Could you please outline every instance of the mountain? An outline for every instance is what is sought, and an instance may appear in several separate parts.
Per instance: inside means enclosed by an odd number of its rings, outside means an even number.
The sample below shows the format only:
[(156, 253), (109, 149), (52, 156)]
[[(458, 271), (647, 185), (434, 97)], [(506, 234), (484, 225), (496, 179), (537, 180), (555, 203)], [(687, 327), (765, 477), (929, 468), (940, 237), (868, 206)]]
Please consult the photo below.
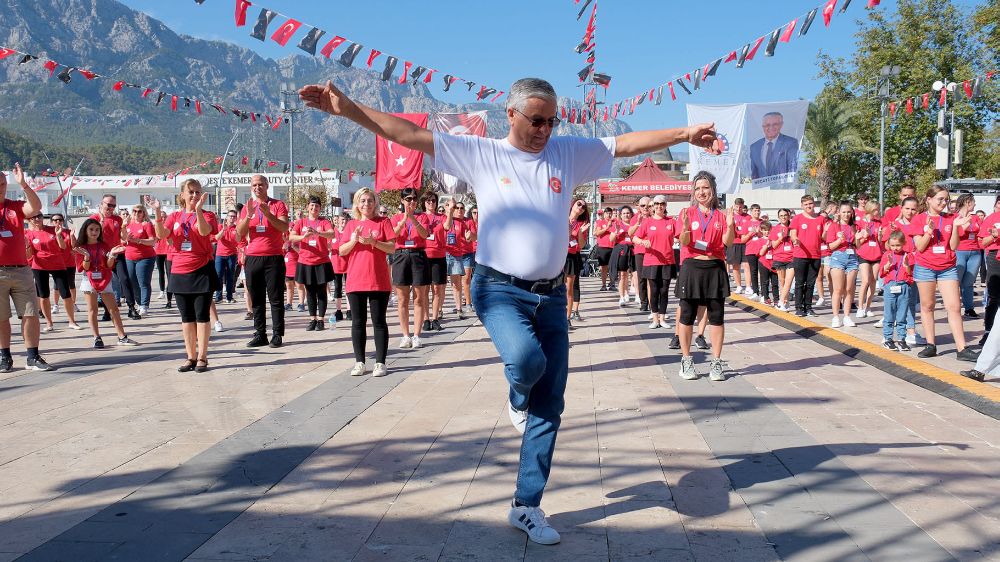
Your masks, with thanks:
[[(488, 104), (449, 105), (434, 98), (424, 83), (399, 85), (394, 79), (383, 83), (375, 73), (357, 68), (348, 68), (325, 58), (294, 55), (278, 60), (260, 57), (252, 51), (232, 44), (179, 35), (161, 22), (113, 0), (0, 0), (6, 4), (0, 15), (0, 45), (34, 54), (40, 59), (19, 66), (16, 56), (0, 61), (0, 122), (6, 128), (41, 142), (68, 147), (123, 144), (159, 151), (194, 151), (221, 154), (235, 130), (243, 131), (232, 151), (275, 160), (288, 159), (287, 126), (274, 132), (205, 107), (200, 118), (190, 109), (169, 110), (169, 98), (155, 108), (155, 93), (144, 99), (131, 87), (115, 93), (110, 80), (87, 80), (77, 73), (68, 85), (50, 76), (43, 64), (47, 58), (133, 83), (252, 111), (278, 115), (281, 81), (303, 84), (332, 80), (352, 98), (382, 110), (394, 112), (452, 112), (499, 108)], [(363, 168), (374, 165), (374, 140), (371, 134), (346, 120), (329, 118), (309, 109), (295, 117), (295, 153), (297, 164)], [(506, 136), (507, 123), (502, 111), (489, 114), (489, 136)], [(598, 135), (614, 135), (631, 130), (621, 121), (599, 123)], [(559, 133), (590, 135), (590, 126), (562, 126)]]

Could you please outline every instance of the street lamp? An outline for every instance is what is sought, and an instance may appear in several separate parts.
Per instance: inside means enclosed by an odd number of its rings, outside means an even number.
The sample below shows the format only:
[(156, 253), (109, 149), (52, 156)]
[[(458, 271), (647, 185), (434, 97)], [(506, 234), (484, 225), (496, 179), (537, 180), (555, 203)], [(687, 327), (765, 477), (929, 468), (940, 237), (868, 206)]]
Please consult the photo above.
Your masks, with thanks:
[(288, 192), (289, 203), (294, 206), (292, 195), (294, 193), (295, 179), (295, 164), (293, 147), (294, 115), (303, 111), (301, 107), (298, 103), (298, 94), (293, 83), (288, 83), (282, 82), (280, 86), (281, 90), (282, 98), (280, 102), (280, 111), (287, 116), (289, 128), (289, 166), (290, 178)]
[(949, 124), (948, 93), (954, 93), (957, 86), (956, 82), (951, 82), (938, 80), (933, 83), (932, 87), (934, 91), (939, 92), (945, 89), (946, 93), (941, 96), (943, 103), (942, 109), (939, 110), (938, 119), (936, 145), (936, 169), (945, 171), (947, 180), (952, 178), (952, 162), (951, 158), (952, 134), (954, 130), (954, 109), (951, 110)]
[(879, 191), (878, 196), (880, 212), (884, 209), (885, 173), (884, 151), (885, 139), (885, 124), (888, 100), (891, 98), (891, 78), (899, 75), (901, 71), (900, 66), (893, 65), (891, 66), (882, 66), (877, 84), (877, 96), (880, 101), (880, 133), (879, 172)]

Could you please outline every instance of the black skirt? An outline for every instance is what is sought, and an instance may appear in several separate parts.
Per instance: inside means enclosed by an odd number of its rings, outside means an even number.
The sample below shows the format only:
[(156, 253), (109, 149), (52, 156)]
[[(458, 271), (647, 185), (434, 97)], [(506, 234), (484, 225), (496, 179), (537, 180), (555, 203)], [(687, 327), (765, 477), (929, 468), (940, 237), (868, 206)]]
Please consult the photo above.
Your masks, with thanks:
[(568, 253), (566, 262), (564, 268), (564, 274), (567, 276), (579, 276), (583, 268), (583, 260), (581, 254), (576, 254)]
[(669, 280), (673, 278), (674, 265), (645, 265), (644, 263), (640, 276), (641, 278), (649, 280)]
[(197, 294), (214, 292), (221, 289), (221, 284), (216, 271), (213, 261), (210, 260), (203, 266), (191, 273), (175, 273), (171, 270), (169, 274), (167, 291), (171, 293), (180, 294)]
[(729, 280), (725, 262), (719, 259), (703, 260), (688, 258), (681, 264), (675, 288), (675, 296), (680, 299), (724, 299), (730, 295)]
[(616, 263), (618, 272), (630, 272), (635, 271), (636, 267), (635, 258), (631, 244), (619, 244), (614, 247), (612, 258)]
[(297, 264), (294, 280), (298, 283), (306, 285), (320, 285), (332, 282), (334, 274), (331, 262), (326, 262), (318, 265), (308, 265), (300, 263)]

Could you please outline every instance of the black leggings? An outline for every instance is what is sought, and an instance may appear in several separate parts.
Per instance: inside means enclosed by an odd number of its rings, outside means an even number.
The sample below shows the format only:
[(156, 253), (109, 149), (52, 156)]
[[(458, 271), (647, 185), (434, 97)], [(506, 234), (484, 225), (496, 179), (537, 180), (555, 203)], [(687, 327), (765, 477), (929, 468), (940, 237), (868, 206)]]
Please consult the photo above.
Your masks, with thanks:
[[(759, 256), (751, 254), (747, 254), (745, 258), (748, 264), (750, 280), (749, 280), (751, 288), (754, 294), (760, 294), (761, 291), (758, 272)], [(766, 287), (764, 289), (766, 292)]]
[(335, 273), (333, 278), (334, 290), (334, 298), (339, 299), (343, 298), (344, 274), (339, 273)]
[(166, 285), (166, 279), (167, 275), (166, 266), (167, 256), (165, 255), (157, 254), (155, 263), (157, 271), (159, 291), (164, 292)]
[(191, 293), (193, 294), (179, 293), (175, 294), (177, 307), (180, 314), (182, 323), (206, 323), (210, 322), (210, 311), (212, 300), (212, 292), (204, 293)]
[(635, 254), (636, 271), (640, 272), (638, 282), (638, 286), (637, 288), (640, 305), (648, 305), (648, 289), (647, 291), (648, 280), (642, 277), (641, 273), (643, 265), (644, 254)]
[(573, 289), (572, 302), (579, 303), (581, 298), (580, 279), (580, 274), (578, 274), (583, 272), (581, 271), (575, 276), (572, 288)]
[(119, 296), (124, 298), (130, 310), (136, 307), (136, 295), (133, 291), (132, 285), (128, 274), (126, 262), (124, 255), (120, 254), (116, 259), (112, 273), (113, 277), (113, 282), (117, 284), (120, 293)]
[[(778, 277), (776, 272), (769, 270), (759, 258), (757, 261), (757, 271), (760, 282), (760, 291), (754, 291), (764, 298), (772, 298), (776, 303), (779, 299), (779, 294)], [(769, 288), (774, 297), (769, 297), (768, 292)]]
[(987, 253), (985, 258), (987, 271), (986, 281), (987, 303), (985, 310), (984, 328), (987, 333), (992, 329), (998, 309), (1000, 309), (1000, 261), (997, 260), (997, 251), (991, 251)]
[(366, 308), (370, 308), (373, 328), (376, 353), (376, 363), (385, 363), (389, 339), (386, 313), (391, 292), (370, 291), (366, 292), (351, 292), (346, 294), (352, 315), (351, 337), (356, 362), (365, 362), (365, 356), (367, 336), (366, 330), (367, 320)]
[(708, 323), (713, 326), (721, 326), (724, 322), (724, 299), (716, 299), (681, 299), (679, 304), (680, 312), (679, 323), (685, 326), (693, 326), (697, 323), (697, 319), (699, 307), (706, 307), (708, 319)]
[(328, 301), (327, 283), (321, 284), (306, 284), (305, 286), (307, 297), (307, 303), (309, 316), (325, 318)]
[(651, 312), (661, 314), (666, 314), (667, 312), (669, 297), (669, 290), (671, 282), (671, 278), (667, 276), (663, 279), (649, 279), (648, 282), (650, 286), (649, 306)]
[(795, 284), (796, 312), (806, 312), (812, 309), (812, 301), (814, 293), (816, 280), (820, 269), (821, 263), (821, 259), (799, 258), (794, 258), (793, 261)]

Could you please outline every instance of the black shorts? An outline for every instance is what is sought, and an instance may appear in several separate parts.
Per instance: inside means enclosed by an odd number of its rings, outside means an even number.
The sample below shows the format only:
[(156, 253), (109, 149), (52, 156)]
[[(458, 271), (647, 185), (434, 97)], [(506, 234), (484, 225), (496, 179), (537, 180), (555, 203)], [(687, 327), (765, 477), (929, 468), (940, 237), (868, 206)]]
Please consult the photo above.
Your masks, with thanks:
[(669, 280), (676, 276), (674, 265), (646, 265), (644, 264), (641, 272), (639, 272), (641, 278), (652, 280)]
[(182, 323), (206, 323), (210, 322), (210, 314), (212, 299), (212, 292), (204, 293), (176, 293), (175, 296), (178, 312), (180, 313)]
[(54, 270), (42, 270), (32, 269), (37, 297), (45, 299), (50, 298), (51, 293), (49, 279), (50, 275), (54, 282), (59, 295), (64, 299), (71, 298), (70, 285), (68, 278), (71, 279), (66, 269)]
[(729, 265), (739, 265), (746, 261), (745, 256), (745, 244), (738, 244), (734, 243), (726, 249), (726, 263)]
[(598, 247), (596, 250), (596, 259), (599, 266), (605, 266), (609, 265), (611, 259), (612, 253), (612, 248)]
[(635, 271), (636, 266), (635, 259), (631, 245), (623, 244), (618, 244), (613, 250), (613, 257), (616, 261), (617, 271), (621, 273)]
[(773, 271), (784, 270), (791, 268), (792, 266), (791, 262), (773, 261), (772, 264)]
[(67, 279), (70, 289), (76, 289), (76, 274), (77, 274), (75, 266), (70, 266), (66, 268), (67, 274)]
[(399, 249), (391, 256), (391, 280), (393, 286), (427, 286), (431, 284), (430, 267), (424, 250), (415, 250)]
[(576, 254), (568, 253), (564, 268), (564, 274), (567, 276), (572, 276), (574, 277), (579, 276), (583, 268), (583, 260), (581, 254)]
[(442, 257), (438, 258), (427, 258), (428, 263), (430, 270), (430, 285), (446, 285), (448, 281), (447, 262), (446, 258)]

